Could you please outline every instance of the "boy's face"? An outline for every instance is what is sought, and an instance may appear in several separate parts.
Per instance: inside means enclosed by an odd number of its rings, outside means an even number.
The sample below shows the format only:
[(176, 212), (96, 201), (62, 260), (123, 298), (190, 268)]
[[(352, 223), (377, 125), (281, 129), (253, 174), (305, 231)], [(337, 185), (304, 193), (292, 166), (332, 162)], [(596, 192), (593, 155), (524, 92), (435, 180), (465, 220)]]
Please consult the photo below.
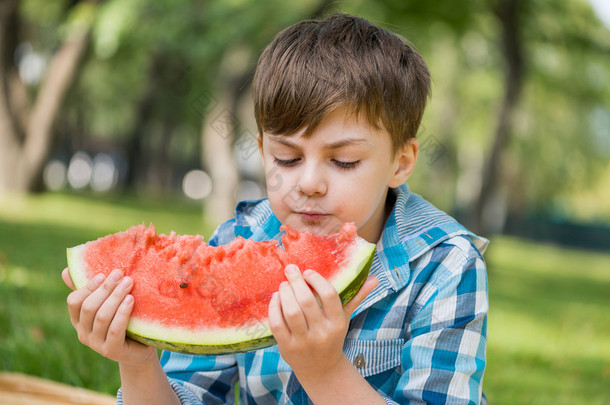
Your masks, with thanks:
[(265, 171), (268, 198), (272, 209), (280, 221), (300, 231), (308, 230), (321, 234), (335, 233), (344, 222), (355, 222), (359, 235), (370, 242), (377, 243), (386, 219), (385, 203), (389, 187), (397, 187), (406, 181), (415, 166), (418, 149), (417, 141), (413, 140), (394, 155), (390, 135), (383, 129), (376, 130), (362, 117), (351, 116), (346, 122), (346, 110), (338, 109), (324, 118), (309, 138), (303, 138), (304, 128), (291, 136), (275, 135), (264, 133), (259, 145)]

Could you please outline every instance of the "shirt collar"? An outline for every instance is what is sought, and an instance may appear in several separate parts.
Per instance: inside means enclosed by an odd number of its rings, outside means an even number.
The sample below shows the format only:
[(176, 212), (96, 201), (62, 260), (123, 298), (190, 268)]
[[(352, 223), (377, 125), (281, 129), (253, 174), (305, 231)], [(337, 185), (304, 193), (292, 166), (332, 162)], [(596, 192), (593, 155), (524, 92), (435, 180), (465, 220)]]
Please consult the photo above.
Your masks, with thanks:
[(236, 236), (240, 236), (258, 241), (267, 240), (279, 240), (280, 236), (280, 229), (281, 224), (271, 209), (268, 199), (259, 199), (257, 200), (248, 200), (239, 202), (235, 210), (235, 230)]
[(391, 190), (397, 197), (392, 211), (386, 222), (380, 239), (377, 245), (377, 254), (379, 258), (380, 272), (384, 272), (388, 282), (388, 287), (397, 290), (408, 283), (410, 276), (410, 264), (415, 260), (439, 244), (454, 236), (463, 235), (469, 237), (477, 247), (483, 252), (488, 243), (486, 239), (476, 236), (450, 216), (438, 209), (418, 195), (410, 192), (406, 183), (399, 187)]

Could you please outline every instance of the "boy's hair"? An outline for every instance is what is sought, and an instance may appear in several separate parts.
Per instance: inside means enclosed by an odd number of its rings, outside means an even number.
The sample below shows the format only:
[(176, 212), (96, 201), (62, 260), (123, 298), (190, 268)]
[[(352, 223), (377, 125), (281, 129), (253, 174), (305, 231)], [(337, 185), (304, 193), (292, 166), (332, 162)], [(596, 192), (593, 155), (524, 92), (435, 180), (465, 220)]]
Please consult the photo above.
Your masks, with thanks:
[(376, 26), (362, 18), (343, 14), (334, 14), (322, 20), (308, 20), (300, 22), (281, 31), (263, 52), (258, 62), (252, 86), (256, 120), (259, 133), (291, 135), (303, 128), (307, 137), (327, 114), (340, 107), (345, 107), (352, 113), (359, 115), (362, 111), (370, 124), (377, 128), (382, 127), (390, 133), (394, 152), (416, 135), (430, 91), (430, 74), (421, 56), (398, 35)]

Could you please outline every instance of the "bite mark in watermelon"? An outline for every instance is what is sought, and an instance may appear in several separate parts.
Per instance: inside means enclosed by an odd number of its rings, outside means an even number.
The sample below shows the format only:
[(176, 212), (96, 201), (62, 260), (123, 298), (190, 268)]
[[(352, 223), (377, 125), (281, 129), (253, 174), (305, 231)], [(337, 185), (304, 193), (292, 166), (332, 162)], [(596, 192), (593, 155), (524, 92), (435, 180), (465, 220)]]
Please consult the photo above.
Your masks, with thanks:
[(247, 351), (269, 346), (275, 343), (268, 324), (268, 305), (272, 295), (286, 279), (284, 273), (285, 266), (294, 262), (301, 270), (313, 269), (326, 278), (336, 289), (344, 303), (352, 299), (367, 278), (376, 246), (357, 236), (355, 224), (347, 223), (335, 234), (324, 236), (305, 231), (300, 233), (286, 225), (282, 226), (281, 247), (276, 240), (257, 242), (239, 237), (228, 245), (215, 247), (209, 245), (198, 235), (157, 234), (153, 224), (147, 227), (143, 224), (67, 249), (69, 273), (76, 287), (81, 288), (98, 273), (107, 275), (114, 269), (121, 269), (135, 281), (131, 293), (134, 298), (134, 306), (127, 330), (127, 337), (158, 348), (192, 354), (219, 354)]

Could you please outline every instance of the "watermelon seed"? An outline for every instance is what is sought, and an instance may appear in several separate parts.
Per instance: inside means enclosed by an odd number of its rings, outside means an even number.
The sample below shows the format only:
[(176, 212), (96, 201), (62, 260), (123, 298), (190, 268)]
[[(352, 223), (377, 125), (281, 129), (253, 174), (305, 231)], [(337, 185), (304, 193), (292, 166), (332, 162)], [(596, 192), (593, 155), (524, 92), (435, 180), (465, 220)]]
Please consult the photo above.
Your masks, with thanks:
[(188, 287), (188, 283), (184, 282), (180, 283), (180, 288), (182, 288), (183, 289)]

